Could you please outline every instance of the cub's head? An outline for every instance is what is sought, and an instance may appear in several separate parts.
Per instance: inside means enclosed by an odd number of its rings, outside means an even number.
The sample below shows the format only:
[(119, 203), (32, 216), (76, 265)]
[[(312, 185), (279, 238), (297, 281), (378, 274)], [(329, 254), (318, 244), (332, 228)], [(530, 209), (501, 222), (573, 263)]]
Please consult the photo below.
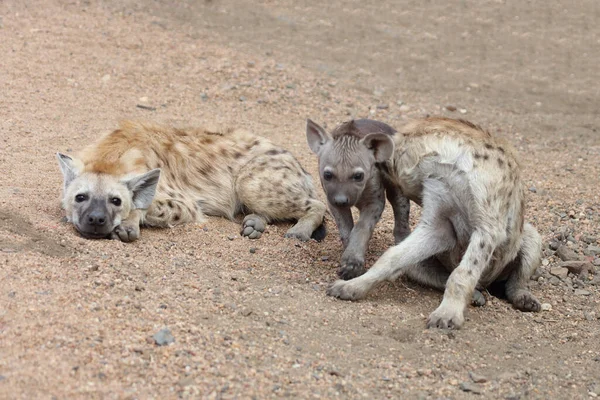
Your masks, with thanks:
[(57, 156), (64, 180), (62, 204), (67, 216), (67, 220), (75, 225), (76, 229), (86, 238), (106, 238), (129, 214), (133, 209), (147, 209), (153, 200), (160, 175), (160, 169), (155, 169), (143, 174), (121, 180), (113, 175), (88, 172), (80, 172), (81, 163), (66, 155), (58, 153)]
[(339, 207), (350, 207), (355, 205), (360, 198), (367, 183), (376, 170), (376, 163), (384, 162), (390, 159), (394, 150), (394, 143), (392, 136), (395, 131), (390, 127), (378, 121), (366, 120), (351, 121), (338, 126), (332, 136), (316, 123), (308, 119), (306, 133), (309, 146), (318, 157), (320, 178), (324, 190), (330, 203)]

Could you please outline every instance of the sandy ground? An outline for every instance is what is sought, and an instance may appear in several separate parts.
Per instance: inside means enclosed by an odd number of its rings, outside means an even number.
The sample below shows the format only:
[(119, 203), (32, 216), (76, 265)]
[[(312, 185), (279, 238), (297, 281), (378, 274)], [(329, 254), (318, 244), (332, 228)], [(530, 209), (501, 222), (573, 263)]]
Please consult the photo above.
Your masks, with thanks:
[[(375, 398), (492, 398), (509, 399), (584, 398), (600, 396), (600, 281), (595, 274), (567, 275), (557, 267), (561, 259), (578, 258), (600, 266), (599, 132), (600, 4), (594, 0), (563, 3), (483, 1), (350, 1), (234, 0), (192, 1), (3, 1), (0, 9), (0, 398)], [(532, 291), (552, 309), (536, 314), (519, 313), (504, 301), (488, 295), (487, 306), (469, 310), (464, 330), (449, 332), (424, 329), (426, 316), (439, 304), (441, 293), (406, 282), (387, 284), (359, 303), (348, 303), (325, 297), (325, 286), (334, 279), (341, 248), (332, 220), (325, 243), (300, 243), (282, 238), (287, 225), (271, 226), (259, 241), (240, 239), (236, 223), (212, 217), (204, 226), (189, 225), (170, 230), (145, 230), (137, 243), (83, 240), (64, 222), (58, 200), (62, 179), (53, 153), (75, 151), (114, 127), (121, 118), (143, 118), (184, 125), (213, 121), (242, 125), (289, 148), (315, 176), (316, 162), (303, 139), (306, 116), (330, 127), (351, 117), (370, 116), (398, 126), (406, 117), (437, 114), (467, 118), (514, 143), (521, 153), (529, 194), (527, 217), (544, 236), (544, 264), (531, 282)], [(392, 243), (392, 219), (388, 209), (370, 244), (369, 265)], [(150, 337), (167, 326), (176, 342), (158, 347)]]

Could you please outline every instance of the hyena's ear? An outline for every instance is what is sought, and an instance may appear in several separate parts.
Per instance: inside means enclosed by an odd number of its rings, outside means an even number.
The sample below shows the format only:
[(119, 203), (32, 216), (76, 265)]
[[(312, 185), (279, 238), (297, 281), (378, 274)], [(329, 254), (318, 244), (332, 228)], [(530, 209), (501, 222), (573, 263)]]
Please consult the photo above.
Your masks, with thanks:
[(308, 144), (310, 148), (314, 153), (318, 155), (320, 150), (322, 146), (330, 140), (330, 135), (320, 126), (311, 120), (307, 118), (306, 132)]
[(151, 204), (155, 194), (161, 171), (159, 167), (141, 175), (136, 176), (124, 182), (132, 193), (133, 208), (138, 209), (147, 209)]
[(390, 136), (386, 134), (380, 133), (371, 133), (364, 137), (361, 141), (367, 148), (373, 152), (376, 162), (383, 162), (388, 160), (392, 157), (394, 150), (394, 142)]
[(66, 190), (70, 183), (78, 176), (78, 172), (74, 165), (73, 159), (70, 157), (61, 153), (56, 153), (59, 164), (61, 170), (63, 175), (64, 181), (64, 190)]

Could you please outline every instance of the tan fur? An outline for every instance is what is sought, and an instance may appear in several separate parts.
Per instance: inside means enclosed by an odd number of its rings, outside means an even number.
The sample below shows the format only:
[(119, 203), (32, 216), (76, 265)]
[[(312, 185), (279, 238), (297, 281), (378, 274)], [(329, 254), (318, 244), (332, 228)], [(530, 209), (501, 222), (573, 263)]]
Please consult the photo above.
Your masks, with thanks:
[[(329, 291), (330, 295), (346, 299), (357, 299), (362, 297), (378, 282), (404, 275), (420, 276), (420, 280), (437, 286), (446, 281), (444, 298), (440, 306), (429, 318), (428, 326), (459, 328), (462, 324), (464, 308), (476, 287), (485, 287), (496, 281), (506, 282), (506, 296), (516, 307), (525, 311), (539, 311), (540, 305), (527, 289), (527, 281), (540, 263), (541, 238), (532, 226), (524, 223), (524, 190), (520, 169), (514, 149), (506, 142), (494, 137), (475, 125), (465, 121), (440, 118), (430, 118), (411, 122), (399, 130), (395, 137), (395, 149), (393, 158), (388, 164), (389, 177), (402, 191), (403, 195), (423, 206), (422, 218), (414, 231), (404, 241), (387, 251), (367, 273), (350, 281), (337, 281)], [(421, 270), (415, 274), (414, 266), (431, 265), (432, 259), (452, 272), (447, 276), (437, 268), (429, 269), (436, 272), (431, 276)]]
[[(98, 176), (110, 176), (123, 180), (160, 167), (161, 175), (152, 204), (141, 216), (143, 225), (159, 227), (171, 227), (182, 223), (203, 221), (204, 215), (222, 216), (232, 220), (240, 213), (254, 213), (258, 225), (272, 221), (299, 220), (298, 224), (287, 233), (306, 241), (316, 228), (322, 224), (326, 206), (316, 199), (311, 177), (290, 153), (267, 140), (242, 129), (220, 128), (201, 128), (179, 129), (146, 122), (126, 121), (121, 123), (119, 128), (82, 151), (74, 164), (81, 175)], [(129, 218), (126, 212), (121, 219)]]

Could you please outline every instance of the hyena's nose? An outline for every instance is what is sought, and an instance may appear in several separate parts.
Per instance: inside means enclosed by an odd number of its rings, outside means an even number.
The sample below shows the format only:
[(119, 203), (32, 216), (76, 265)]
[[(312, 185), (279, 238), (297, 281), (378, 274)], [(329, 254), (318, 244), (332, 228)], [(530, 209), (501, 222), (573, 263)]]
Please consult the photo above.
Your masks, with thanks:
[(347, 196), (343, 195), (336, 195), (334, 198), (334, 204), (338, 206), (346, 206), (349, 204), (349, 200)]
[(91, 212), (88, 216), (88, 224), (94, 226), (101, 226), (105, 224), (106, 222), (106, 216), (104, 213), (100, 212)]

